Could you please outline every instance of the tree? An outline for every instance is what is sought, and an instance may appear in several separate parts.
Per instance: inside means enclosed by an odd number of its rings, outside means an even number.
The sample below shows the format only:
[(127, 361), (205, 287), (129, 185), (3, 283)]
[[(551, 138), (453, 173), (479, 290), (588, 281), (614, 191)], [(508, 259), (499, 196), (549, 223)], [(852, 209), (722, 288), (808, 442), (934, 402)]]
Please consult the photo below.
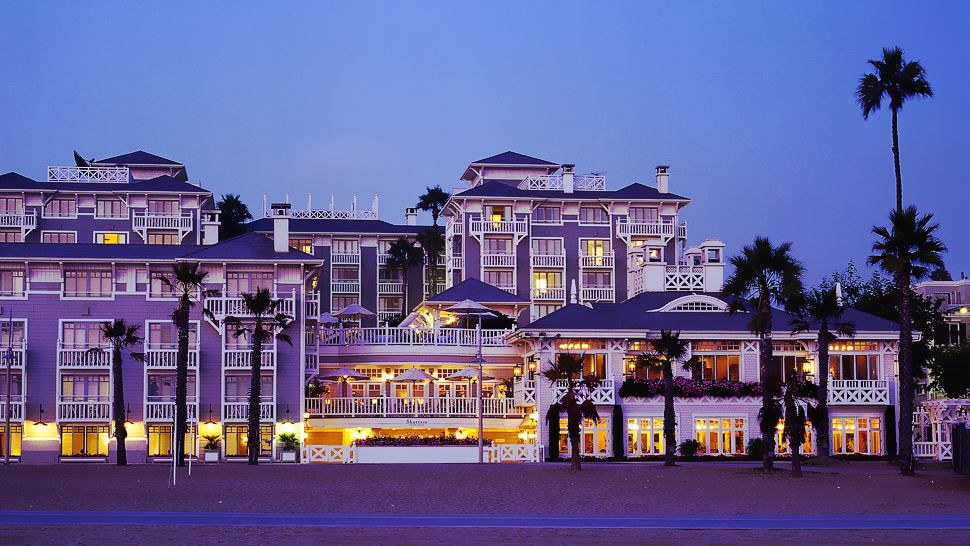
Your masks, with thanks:
[(966, 341), (958, 344), (939, 346), (933, 348), (929, 368), (931, 372), (931, 379), (930, 387), (935, 390), (941, 392), (948, 398), (970, 398), (970, 343)]
[(674, 404), (674, 391), (673, 362), (682, 360), (682, 367), (689, 371), (696, 362), (696, 358), (684, 359), (687, 354), (689, 342), (680, 338), (680, 332), (675, 333), (670, 330), (661, 330), (659, 338), (646, 340), (652, 351), (637, 356), (636, 363), (637, 367), (657, 368), (661, 369), (664, 391), (664, 444), (665, 448), (664, 461), (665, 466), (674, 466), (677, 446), (676, 435), (676, 416)]
[(945, 267), (938, 267), (932, 271), (929, 276), (930, 280), (937, 281), (951, 281), (953, 280), (952, 276), (949, 272)]
[(418, 234), (417, 239), (424, 253), (427, 271), (427, 277), (430, 283), (430, 296), (437, 294), (438, 279), (437, 277), (438, 265), (441, 257), (444, 253), (444, 248), (445, 242), (440, 230), (436, 227), (428, 227)]
[(913, 436), (912, 431), (915, 384), (913, 376), (912, 341), (913, 327), (911, 305), (911, 282), (926, 277), (930, 266), (942, 266), (942, 255), (947, 248), (934, 234), (939, 228), (938, 224), (932, 223), (933, 214), (920, 215), (914, 205), (902, 210), (893, 210), (890, 214), (890, 227), (874, 226), (871, 231), (878, 237), (872, 246), (873, 253), (868, 259), (869, 265), (877, 265), (893, 276), (899, 303), (900, 336), (898, 360), (899, 364), (899, 397), (898, 440), (901, 474), (914, 475), (916, 462), (913, 452)]
[(762, 409), (766, 416), (759, 423), (764, 444), (763, 471), (773, 470), (774, 438), (777, 416), (771, 413), (769, 407), (780, 390), (779, 370), (773, 365), (773, 347), (772, 340), (773, 304), (778, 304), (790, 312), (796, 312), (800, 308), (803, 289), (802, 277), (804, 270), (803, 265), (790, 254), (791, 243), (786, 242), (774, 247), (768, 238), (758, 237), (752, 244), (744, 247), (741, 254), (731, 258), (730, 262), (735, 269), (724, 285), (722, 291), (729, 300), (728, 311), (731, 315), (741, 311), (749, 312), (751, 317), (747, 324), (750, 331), (759, 337), (759, 366), (762, 385)]
[(423, 257), (423, 251), (412, 241), (402, 236), (392, 242), (387, 251), (388, 257), (386, 266), (391, 269), (397, 269), (401, 272), (402, 278), (402, 294), (403, 314), (406, 315), (410, 312), (410, 308), (408, 300), (408, 273), (411, 268), (422, 263)]
[(243, 202), (238, 194), (223, 194), (217, 205), (220, 212), (219, 240), (224, 240), (246, 233), (245, 222), (254, 219), (246, 204)]
[(248, 404), (248, 440), (247, 444), (248, 460), (249, 465), (257, 465), (262, 443), (260, 433), (261, 371), (263, 345), (276, 339), (292, 345), (292, 340), (284, 331), (293, 323), (293, 317), (280, 311), (282, 300), (274, 299), (267, 288), (260, 288), (254, 293), (242, 293), (243, 303), (247, 316), (245, 320), (238, 317), (226, 317), (225, 324), (233, 328), (235, 337), (247, 336), (251, 343), (251, 380)]
[(812, 407), (809, 403), (798, 396), (800, 389), (800, 381), (796, 373), (789, 375), (783, 397), (784, 426), (783, 431), (783, 436), (790, 450), (792, 459), (792, 477), (802, 478), (801, 463), (801, 445), (805, 438), (805, 423), (807, 414)]
[(542, 371), (542, 375), (555, 387), (559, 386), (560, 382), (565, 383), (565, 394), (559, 403), (567, 416), (567, 428), (571, 451), (571, 470), (581, 471), (580, 444), (581, 426), (584, 418), (595, 420), (599, 418), (596, 408), (590, 397), (592, 391), (598, 386), (600, 379), (594, 375), (587, 375), (583, 373), (583, 355), (560, 353), (547, 369)]
[(830, 461), (829, 422), (827, 403), (827, 393), (829, 377), (829, 344), (840, 338), (855, 337), (855, 324), (841, 319), (845, 309), (840, 303), (835, 288), (824, 284), (820, 287), (809, 291), (804, 298), (804, 304), (798, 316), (792, 322), (792, 333), (816, 331), (816, 341), (818, 349), (818, 399), (814, 424), (817, 436), (817, 461), (824, 464)]
[[(124, 393), (123, 366), (123, 351), (128, 350), (142, 342), (142, 338), (137, 335), (140, 326), (134, 325), (128, 325), (124, 319), (116, 319), (111, 322), (105, 322), (101, 324), (100, 331), (111, 347), (111, 363), (113, 384), (112, 409), (114, 420), (114, 432), (117, 442), (117, 465), (122, 466), (127, 465), (126, 441), (127, 433), (125, 425), (126, 421), (126, 407)], [(137, 352), (130, 352), (131, 356), (139, 361), (144, 359), (143, 353)], [(90, 351), (102, 351), (102, 348), (94, 348)]]
[[(188, 413), (187, 394), (190, 332), (191, 326), (191, 311), (197, 302), (201, 304), (202, 296), (215, 293), (203, 289), (207, 273), (201, 270), (198, 262), (178, 262), (172, 265), (172, 272), (168, 275), (160, 275), (156, 278), (178, 298), (178, 304), (172, 314), (172, 320), (177, 332), (176, 375), (175, 402), (176, 409), (175, 432), (177, 466), (185, 466), (185, 452), (181, 447), (188, 430)], [(202, 305), (203, 314), (213, 322), (217, 322), (213, 314)]]
[(860, 78), (856, 92), (857, 100), (862, 110), (864, 119), (868, 119), (871, 112), (881, 109), (883, 97), (888, 98), (892, 117), (892, 146), (896, 183), (896, 210), (902, 210), (902, 183), (900, 165), (898, 130), (898, 113), (908, 99), (914, 98), (933, 97), (933, 92), (926, 78), (925, 68), (917, 61), (905, 61), (903, 51), (898, 47), (882, 49), (882, 59), (867, 61), (875, 69), (875, 73), (866, 73)]
[(443, 191), (439, 184), (432, 187), (426, 187), (426, 192), (420, 196), (416, 206), (421, 210), (431, 212), (434, 226), (436, 229), (438, 225), (438, 220), (440, 213), (450, 198), (450, 193)]

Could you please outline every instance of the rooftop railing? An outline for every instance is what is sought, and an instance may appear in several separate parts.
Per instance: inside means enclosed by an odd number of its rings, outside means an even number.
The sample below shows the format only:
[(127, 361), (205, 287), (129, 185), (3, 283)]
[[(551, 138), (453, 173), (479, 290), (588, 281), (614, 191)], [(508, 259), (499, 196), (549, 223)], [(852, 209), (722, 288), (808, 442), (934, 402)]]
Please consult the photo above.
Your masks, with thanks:
[[(477, 343), (476, 329), (464, 328), (423, 329), (402, 327), (366, 327), (362, 328), (328, 329), (321, 332), (320, 346), (359, 346), (363, 345), (460, 346), (474, 347)], [(512, 330), (500, 329), (482, 329), (482, 346), (487, 347), (506, 347), (504, 336)]]
[(116, 182), (127, 183), (129, 180), (129, 171), (128, 167), (109, 167), (105, 166), (91, 167), (63, 166), (49, 166), (47, 178), (49, 182)]

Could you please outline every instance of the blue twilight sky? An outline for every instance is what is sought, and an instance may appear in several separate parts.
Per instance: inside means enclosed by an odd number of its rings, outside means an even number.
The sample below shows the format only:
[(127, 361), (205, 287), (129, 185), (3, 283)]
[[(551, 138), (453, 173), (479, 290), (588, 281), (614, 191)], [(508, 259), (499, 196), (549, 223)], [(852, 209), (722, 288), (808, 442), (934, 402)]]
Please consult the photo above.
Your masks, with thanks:
[(467, 163), (508, 149), (606, 174), (613, 189), (635, 181), (652, 183), (655, 164), (671, 164), (671, 190), (695, 199), (687, 213), (691, 240), (721, 237), (732, 254), (758, 234), (794, 242), (795, 253), (808, 265), (810, 282), (853, 259), (862, 263), (869, 252), (871, 225), (883, 222), (894, 200), (889, 114), (883, 110), (864, 122), (852, 96), (856, 81), (883, 46), (899, 45), (926, 67), (937, 97), (905, 106), (900, 117), (905, 200), (935, 213), (950, 251), (946, 259), (953, 274), (970, 270), (970, 196), (967, 161), (970, 151), (970, 2), (705, 3), (589, 2), (449, 2), (299, 2), (247, 4), (236, 2), (20, 2), (7, 4), (0, 15), (0, 173), (12, 170), (40, 179), (47, 164), (70, 164), (72, 149), (96, 158), (142, 149), (186, 163), (191, 177), (215, 193), (238, 192), (256, 210), (265, 191), (278, 200), (285, 190), (299, 206), (309, 191), (322, 206), (333, 191), (338, 205), (348, 205), (355, 191), (364, 207), (379, 192), (383, 218), (398, 222), (426, 184), (455, 188)]

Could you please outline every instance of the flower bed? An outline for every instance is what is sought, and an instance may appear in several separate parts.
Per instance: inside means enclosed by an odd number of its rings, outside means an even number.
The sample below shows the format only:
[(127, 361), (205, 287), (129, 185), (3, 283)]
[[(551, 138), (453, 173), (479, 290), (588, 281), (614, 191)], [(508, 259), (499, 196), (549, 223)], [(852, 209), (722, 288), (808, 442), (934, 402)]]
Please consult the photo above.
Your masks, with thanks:
[[(413, 435), (404, 437), (376, 436), (355, 441), (354, 445), (361, 447), (399, 447), (422, 446), (478, 446), (477, 438), (468, 437), (461, 439), (451, 436), (421, 436)], [(491, 446), (491, 440), (485, 439), (484, 445)]]
[[(679, 377), (674, 379), (674, 396), (681, 398), (698, 398), (707, 396), (717, 398), (758, 397), (762, 396), (762, 386), (760, 382), (720, 381), (698, 380)], [(626, 379), (620, 388), (619, 393), (620, 398), (650, 398), (663, 396), (664, 392), (663, 380), (659, 379), (650, 380), (634, 379)], [(818, 386), (812, 383), (801, 383), (799, 389), (799, 397), (817, 398)]]

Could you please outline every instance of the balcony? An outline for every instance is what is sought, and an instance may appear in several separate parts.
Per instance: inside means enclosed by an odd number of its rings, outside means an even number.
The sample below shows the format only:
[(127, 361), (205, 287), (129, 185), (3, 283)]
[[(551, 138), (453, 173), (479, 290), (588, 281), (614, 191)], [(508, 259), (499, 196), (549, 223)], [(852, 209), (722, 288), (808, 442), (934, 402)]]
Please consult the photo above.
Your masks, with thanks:
[[(252, 349), (242, 348), (227, 348), (223, 350), (223, 368), (227, 370), (248, 370), (252, 368), (253, 357), (252, 356)], [(276, 352), (275, 348), (263, 348), (261, 355), (261, 369), (265, 370), (274, 368), (276, 364)]]
[[(23, 421), (24, 407), (23, 399), (21, 395), (11, 395), (10, 408), (10, 421)], [(0, 395), (0, 422), (5, 421), (7, 413), (6, 410), (7, 406), (5, 397)]]
[(99, 368), (108, 369), (111, 365), (111, 360), (110, 347), (106, 346), (96, 347), (97, 350), (92, 350), (92, 347), (86, 346), (69, 346), (58, 340), (58, 366), (61, 368)]
[(682, 223), (675, 228), (675, 224), (671, 222), (657, 221), (630, 221), (627, 219), (621, 219), (617, 221), (616, 229), (617, 236), (628, 241), (632, 237), (643, 237), (660, 238), (666, 240), (674, 237), (676, 231), (676, 236), (680, 238), (686, 238), (686, 222)]
[[(176, 417), (176, 404), (174, 399), (164, 398), (160, 398), (156, 400), (150, 399), (145, 402), (145, 421), (152, 421), (173, 422)], [(187, 407), (188, 420), (192, 422), (198, 421), (198, 402), (191, 397), (188, 398)]]
[[(234, 295), (232, 296), (218, 296), (206, 297), (204, 301), (206, 308), (219, 320), (229, 316), (240, 318), (245, 318), (250, 316), (246, 307), (244, 299), (241, 295)], [(283, 296), (275, 292), (272, 298), (282, 300), (277, 312), (286, 314), (293, 317), (295, 312), (295, 298), (293, 295)]]
[[(589, 399), (595, 404), (615, 404), (615, 381), (611, 379), (604, 379), (599, 382), (596, 388), (589, 393)], [(554, 388), (554, 397), (555, 403), (560, 403), (568, 390), (568, 384), (566, 380), (558, 380)]]
[[(518, 184), (517, 188), (527, 190), (557, 190), (564, 191), (564, 186), (562, 174), (556, 174), (554, 175), (538, 175), (526, 177), (523, 181)], [(576, 174), (573, 178), (573, 191), (606, 191), (606, 177), (602, 175), (588, 174)]]
[(552, 268), (561, 269), (565, 267), (565, 256), (564, 252), (559, 254), (533, 254), (531, 257), (531, 264), (533, 268)]
[(384, 294), (397, 295), (401, 295), (404, 287), (403, 282), (395, 281), (382, 281), (378, 283), (378, 293), (384, 295)]
[[(386, 346), (395, 345), (418, 346), (461, 346), (474, 347), (477, 343), (476, 329), (464, 328), (423, 329), (402, 327), (367, 327), (365, 328), (354, 328), (325, 330), (321, 334), (320, 346)], [(482, 347), (506, 347), (504, 336), (512, 331), (501, 329), (482, 329)]]
[(321, 313), (320, 298), (320, 292), (315, 290), (307, 293), (304, 302), (305, 308), (304, 310), (306, 318), (311, 318), (315, 319), (319, 318)]
[(57, 419), (60, 421), (91, 421), (102, 422), (110, 420), (111, 415), (110, 408), (110, 402), (106, 396), (79, 400), (74, 400), (69, 397), (62, 397), (57, 406)]
[[(145, 360), (144, 360), (146, 368), (171, 369), (177, 368), (177, 356), (178, 350), (176, 344), (147, 343), (144, 352)], [(195, 345), (190, 344), (188, 354), (188, 369), (197, 369), (199, 360), (199, 349), (197, 344)]]
[(665, 291), (703, 291), (705, 286), (705, 281), (704, 268), (701, 266), (677, 265), (666, 266), (665, 275)]
[[(369, 398), (338, 397), (334, 398), (306, 398), (304, 411), (314, 417), (477, 417), (478, 400), (474, 398), (450, 397), (409, 398), (381, 397)], [(483, 417), (521, 417), (525, 411), (517, 408), (512, 398), (484, 398), (482, 409)]]
[[(12, 353), (13, 359), (9, 362), (12, 369), (22, 369), (25, 363), (26, 349), (26, 339), (18, 343), (14, 342), (12, 349)], [(0, 346), (0, 370), (6, 367), (7, 363), (5, 356), (7, 350), (5, 346)]]
[(315, 347), (307, 347), (305, 357), (305, 368), (304, 372), (307, 374), (316, 374), (319, 370), (319, 359), (318, 355), (310, 351), (315, 351)]
[(332, 265), (359, 265), (361, 260), (359, 252), (352, 253), (332, 252), (330, 256)]
[(521, 236), (525, 236), (528, 232), (528, 222), (515, 220), (501, 221), (474, 220), (470, 222), (471, 232), (478, 234), (513, 234)]
[(513, 388), (513, 399), (516, 406), (535, 406), (537, 403), (537, 383), (535, 379), (516, 378)]
[(459, 270), (463, 268), (463, 256), (460, 255), (456, 256), (451, 256), (448, 262), (448, 267), (453, 270)]
[(358, 294), (360, 291), (360, 281), (335, 281), (331, 283), (331, 292), (335, 294)]
[(377, 254), (377, 262), (379, 266), (386, 266), (390, 259), (390, 255), (385, 252), (381, 252)]
[(482, 255), (482, 265), (485, 267), (515, 267), (516, 261), (516, 255), (513, 253), (486, 253)]
[(21, 211), (11, 212), (0, 212), (0, 228), (19, 228), (25, 231), (30, 231), (36, 228), (36, 218), (37, 216), (35, 211)]
[(584, 253), (580, 253), (580, 268), (614, 268), (614, 257), (612, 254), (608, 255), (591, 255)]
[(607, 301), (613, 301), (615, 296), (615, 290), (611, 287), (583, 287), (580, 291), (580, 299), (584, 302)]
[(134, 211), (132, 214), (132, 229), (137, 232), (142, 233), (149, 229), (177, 230), (181, 233), (191, 231), (193, 226), (193, 218), (190, 213), (172, 214), (162, 214), (143, 211)]
[(531, 296), (533, 300), (540, 301), (557, 301), (561, 302), (565, 301), (566, 291), (564, 287), (549, 287), (547, 288), (533, 288), (531, 291)]
[[(249, 405), (248, 401), (225, 401), (223, 404), (223, 419), (226, 421), (247, 421), (249, 414)], [(264, 400), (260, 402), (260, 421), (275, 421), (275, 402)]]
[(48, 166), (47, 180), (50, 182), (116, 182), (127, 183), (129, 180), (129, 167), (87, 167), (64, 166)]
[(828, 390), (828, 404), (833, 405), (889, 405), (889, 388), (887, 380), (830, 380)]
[(457, 235), (463, 235), (464, 231), (464, 224), (460, 221), (448, 221), (446, 225), (445, 236), (447, 240)]

